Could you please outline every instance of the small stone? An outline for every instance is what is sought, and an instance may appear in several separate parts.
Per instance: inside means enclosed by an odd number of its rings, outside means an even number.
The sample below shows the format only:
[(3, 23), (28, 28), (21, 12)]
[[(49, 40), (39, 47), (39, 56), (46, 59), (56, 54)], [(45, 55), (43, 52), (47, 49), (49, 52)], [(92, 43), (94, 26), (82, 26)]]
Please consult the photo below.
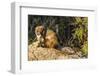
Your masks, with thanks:
[(60, 51), (63, 51), (69, 54), (72, 54), (76, 52), (71, 48), (69, 47), (64, 47), (60, 49), (62, 50)]

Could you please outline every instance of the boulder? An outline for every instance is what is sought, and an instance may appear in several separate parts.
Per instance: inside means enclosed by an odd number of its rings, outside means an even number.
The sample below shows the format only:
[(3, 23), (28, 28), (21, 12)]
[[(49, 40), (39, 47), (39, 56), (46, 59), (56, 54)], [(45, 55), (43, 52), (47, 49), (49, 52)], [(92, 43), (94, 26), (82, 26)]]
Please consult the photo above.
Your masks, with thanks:
[(32, 44), (28, 46), (28, 59), (29, 61), (36, 60), (52, 60), (56, 59), (54, 60), (59, 59), (77, 59), (81, 58), (81, 54), (83, 54), (79, 51), (80, 52), (75, 52), (72, 48), (68, 47), (64, 47), (59, 50), (59, 49), (52, 48), (38, 47), (34, 47), (34, 45)]

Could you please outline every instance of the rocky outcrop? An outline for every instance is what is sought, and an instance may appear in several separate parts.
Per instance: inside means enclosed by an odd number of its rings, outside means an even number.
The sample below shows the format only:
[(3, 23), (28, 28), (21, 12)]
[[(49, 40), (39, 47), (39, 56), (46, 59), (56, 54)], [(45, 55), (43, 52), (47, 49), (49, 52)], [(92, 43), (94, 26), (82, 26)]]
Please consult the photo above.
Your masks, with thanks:
[(31, 45), (28, 46), (28, 59), (29, 61), (36, 60), (52, 60), (56, 59), (54, 60), (59, 59), (76, 59), (81, 58), (82, 54), (80, 51), (74, 51), (72, 48), (68, 47), (64, 47), (58, 50), (59, 49), (49, 48), (37, 47), (33, 47), (35, 46), (31, 44)]

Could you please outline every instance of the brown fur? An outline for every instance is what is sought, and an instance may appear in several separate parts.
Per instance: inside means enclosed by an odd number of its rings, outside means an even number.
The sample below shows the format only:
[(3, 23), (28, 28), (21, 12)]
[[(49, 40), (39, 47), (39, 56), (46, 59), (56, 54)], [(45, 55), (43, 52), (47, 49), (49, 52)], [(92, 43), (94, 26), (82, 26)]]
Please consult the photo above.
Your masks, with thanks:
[(44, 46), (44, 41), (45, 37), (44, 39), (45, 35), (44, 37), (45, 33), (45, 27), (43, 26), (37, 26), (35, 29), (36, 38), (39, 43), (38, 47), (39, 45), (39, 47)]
[[(46, 48), (47, 47), (47, 48), (56, 48), (58, 44), (58, 40), (55, 32), (53, 30), (47, 29), (46, 31), (44, 26), (38, 26), (35, 28), (35, 34), (36, 34), (37, 38), (38, 41), (42, 42)], [(38, 38), (38, 35), (40, 35), (39, 37), (40, 37), (40, 38)], [(41, 40), (41, 38), (43, 39)], [(42, 40), (43, 40), (43, 41)]]
[(58, 44), (58, 40), (55, 32), (49, 29), (48, 28), (46, 33), (45, 40), (45, 46), (49, 48), (56, 48)]

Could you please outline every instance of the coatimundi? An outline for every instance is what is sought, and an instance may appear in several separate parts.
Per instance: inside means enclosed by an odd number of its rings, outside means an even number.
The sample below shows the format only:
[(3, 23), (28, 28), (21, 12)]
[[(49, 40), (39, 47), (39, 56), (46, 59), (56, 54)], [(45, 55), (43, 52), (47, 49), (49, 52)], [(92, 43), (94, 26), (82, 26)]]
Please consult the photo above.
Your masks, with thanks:
[(50, 48), (56, 48), (58, 45), (58, 40), (56, 34), (53, 30), (49, 29), (46, 29), (44, 26), (40, 25), (42, 26), (38, 26), (35, 28), (35, 32), (37, 40), (40, 41), (40, 46)]
[(45, 39), (45, 35), (46, 31), (45, 33), (45, 27), (43, 26), (37, 26), (35, 29), (36, 38), (38, 43), (38, 47), (44, 47), (45, 45), (44, 46)]

